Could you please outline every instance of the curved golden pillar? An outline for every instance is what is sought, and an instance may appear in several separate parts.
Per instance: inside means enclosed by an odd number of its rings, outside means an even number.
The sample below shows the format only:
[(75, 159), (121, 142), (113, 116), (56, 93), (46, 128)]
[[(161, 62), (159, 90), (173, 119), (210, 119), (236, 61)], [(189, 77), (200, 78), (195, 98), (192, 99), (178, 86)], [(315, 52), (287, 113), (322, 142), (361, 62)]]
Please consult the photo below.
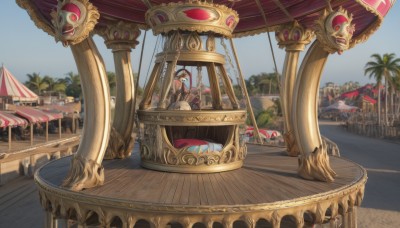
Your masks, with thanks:
[(82, 90), (85, 100), (84, 104), (85, 108), (85, 120), (80, 145), (72, 161), (70, 170), (67, 177), (62, 184), (63, 187), (76, 191), (100, 185), (104, 182), (103, 168), (101, 164), (107, 147), (110, 131), (110, 93), (105, 69), (103, 61), (92, 38), (90, 37), (75, 45), (71, 45), (71, 49), (75, 60), (81, 80)]
[(292, 115), (293, 115), (292, 105), (293, 101), (293, 94), (295, 83), (300, 52), (304, 50), (305, 46), (309, 43), (314, 36), (313, 32), (311, 30), (305, 29), (296, 21), (295, 22), (281, 26), (276, 33), (276, 38), (278, 41), (279, 48), (285, 48), (286, 53), (281, 80), (281, 88), (280, 92), (281, 100), (282, 112), (284, 119), (284, 129), (285, 131), (284, 136), (287, 147), (287, 152), (289, 156), (298, 156), (300, 152), (297, 145), (293, 131)]
[(293, 123), (295, 136), (300, 150), (299, 163), (299, 168), (298, 172), (300, 176), (306, 179), (326, 181), (329, 182), (333, 181), (336, 174), (331, 168), (329, 162), (329, 158), (326, 151), (326, 147), (322, 141), (319, 129), (317, 117), (317, 103), (321, 74), (329, 54), (330, 53), (324, 50), (320, 42), (317, 39), (311, 46), (306, 55), (299, 70), (299, 75), (297, 79), (293, 96), (293, 100), (292, 109), (294, 114), (292, 119)]
[[(303, 61), (299, 71), (299, 77), (296, 83), (293, 98), (293, 119), (295, 136), (298, 144), (301, 155), (299, 157), (299, 168), (298, 172), (300, 176), (306, 179), (325, 181), (329, 182), (333, 181), (336, 174), (330, 166), (326, 143), (321, 138), (319, 130), (317, 115), (317, 103), (321, 74), (329, 54), (337, 52), (340, 54), (349, 48), (350, 41), (356, 27), (352, 23), (352, 16), (348, 15), (347, 11), (340, 7), (337, 11), (324, 11), (321, 16), (317, 21), (315, 31), (317, 39), (312, 45), (308, 51)], [(341, 18), (340, 23), (333, 23), (337, 18)]]
[(114, 60), (116, 79), (116, 101), (114, 119), (112, 126), (109, 143), (106, 152), (105, 159), (124, 158), (129, 157), (133, 148), (136, 136), (133, 132), (134, 123), (135, 103), (135, 85), (131, 62), (131, 58), (130, 53), (132, 48), (135, 48), (138, 43), (137, 38), (140, 34), (139, 28), (134, 24), (128, 24), (121, 21), (114, 24), (108, 25), (106, 29), (98, 32), (105, 39), (105, 43), (109, 49), (112, 49)]
[(296, 77), (297, 68), (299, 56), (299, 51), (287, 51), (284, 64), (284, 69), (282, 74), (281, 83), (283, 89), (279, 92), (281, 92), (281, 98), (282, 114), (284, 118), (284, 125), (285, 131), (284, 136), (287, 148), (287, 152), (289, 156), (298, 156), (299, 154), (298, 146), (297, 146), (293, 131), (293, 124), (291, 120), (292, 101), (293, 97), (293, 93)]

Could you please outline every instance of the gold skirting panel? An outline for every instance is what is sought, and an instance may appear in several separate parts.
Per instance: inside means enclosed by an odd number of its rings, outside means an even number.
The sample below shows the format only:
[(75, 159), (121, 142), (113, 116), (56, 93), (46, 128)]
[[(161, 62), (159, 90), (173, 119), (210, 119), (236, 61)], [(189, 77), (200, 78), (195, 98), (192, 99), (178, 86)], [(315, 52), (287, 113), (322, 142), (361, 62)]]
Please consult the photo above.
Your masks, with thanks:
[(168, 172), (187, 173), (197, 174), (206, 173), (213, 173), (229, 171), (237, 169), (242, 167), (243, 163), (243, 161), (242, 160), (234, 162), (225, 164), (212, 165), (208, 166), (202, 166), (199, 170), (199, 167), (187, 165), (181, 165), (177, 166), (158, 164), (160, 163), (155, 163), (143, 161), (141, 162), (141, 166), (145, 168), (162, 171)]
[(242, 168), (227, 172), (202, 174), (192, 174), (161, 172), (145, 169), (140, 166), (140, 158), (135, 151), (130, 159), (103, 161), (105, 177), (104, 185), (76, 192), (59, 187), (69, 168), (71, 157), (64, 158), (50, 162), (38, 170), (35, 176), (35, 180), (38, 186), (42, 207), (56, 218), (74, 220), (81, 225), (95, 227), (108, 227), (118, 220), (120, 225), (112, 225), (118, 227), (132, 227), (136, 224), (146, 223), (153, 227), (163, 228), (178, 223), (183, 227), (191, 227), (198, 222), (209, 228), (216, 224), (231, 228), (234, 223), (244, 223), (246, 227), (263, 227), (260, 223), (269, 223), (271, 227), (280, 227), (288, 216), (294, 220), (294, 227), (311, 227), (315, 224), (327, 223), (333, 225), (340, 224), (336, 227), (356, 227), (356, 209), (361, 203), (367, 178), (365, 169), (346, 159), (330, 157), (332, 168), (339, 174), (333, 183), (304, 180), (297, 175), (298, 159), (287, 156), (284, 148), (248, 145), (249, 153)]
[(199, 111), (193, 110), (188, 111), (184, 110), (175, 111), (173, 110), (157, 110), (153, 109), (151, 110), (138, 110), (138, 116), (141, 123), (148, 124), (155, 124), (167, 126), (221, 126), (243, 124), (246, 119), (246, 110), (222, 110), (218, 111), (212, 110), (203, 110)]
[(212, 63), (217, 63), (223, 65), (225, 64), (225, 56), (218, 53), (205, 51), (185, 51), (175, 52), (169, 51), (167, 52), (163, 52), (156, 55), (156, 63), (162, 63), (163, 61), (172, 62), (177, 56), (178, 58), (178, 65), (182, 60), (186, 66), (189, 66), (191, 61), (193, 66), (198, 66), (201, 62), (207, 63), (214, 62)]

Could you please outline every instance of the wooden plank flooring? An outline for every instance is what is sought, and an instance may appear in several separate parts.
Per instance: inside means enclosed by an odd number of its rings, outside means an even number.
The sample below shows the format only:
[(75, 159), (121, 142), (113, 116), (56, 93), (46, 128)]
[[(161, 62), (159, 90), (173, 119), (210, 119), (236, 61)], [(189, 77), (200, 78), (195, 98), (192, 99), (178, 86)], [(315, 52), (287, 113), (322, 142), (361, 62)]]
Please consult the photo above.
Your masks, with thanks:
[[(169, 173), (145, 169), (140, 167), (139, 155), (135, 152), (131, 159), (104, 161), (105, 173), (105, 185), (85, 190), (81, 192), (89, 195), (106, 197), (123, 200), (130, 202), (144, 202), (156, 204), (185, 206), (186, 205), (196, 206), (225, 205), (241, 205), (268, 203), (308, 196), (336, 189), (352, 183), (362, 177), (363, 172), (356, 164), (341, 158), (331, 157), (331, 165), (338, 175), (334, 183), (328, 183), (301, 179), (297, 175), (298, 162), (296, 158), (286, 156), (283, 148), (248, 145), (249, 153), (242, 168), (232, 171), (209, 174), (191, 174)], [(41, 178), (58, 187), (69, 169), (70, 158), (64, 158), (46, 165), (40, 172)]]

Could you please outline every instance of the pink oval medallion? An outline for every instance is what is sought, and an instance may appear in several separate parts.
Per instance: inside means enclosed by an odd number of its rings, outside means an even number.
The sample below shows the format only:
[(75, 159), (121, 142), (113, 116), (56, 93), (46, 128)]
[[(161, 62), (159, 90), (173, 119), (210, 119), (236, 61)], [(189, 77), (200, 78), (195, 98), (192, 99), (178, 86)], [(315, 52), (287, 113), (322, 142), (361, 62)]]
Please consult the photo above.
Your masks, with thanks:
[(199, 20), (206, 20), (210, 19), (210, 12), (209, 12), (206, 10), (197, 8), (193, 8), (193, 9), (183, 11), (186, 15), (188, 17), (192, 19)]

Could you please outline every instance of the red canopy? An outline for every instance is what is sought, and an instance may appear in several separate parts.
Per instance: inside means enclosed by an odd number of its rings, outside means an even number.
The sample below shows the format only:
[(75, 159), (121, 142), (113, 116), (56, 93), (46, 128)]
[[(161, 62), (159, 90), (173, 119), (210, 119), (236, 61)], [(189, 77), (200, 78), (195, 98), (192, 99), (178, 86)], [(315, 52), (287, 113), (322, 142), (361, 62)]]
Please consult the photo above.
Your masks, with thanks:
[(15, 126), (23, 126), (28, 124), (28, 123), (25, 119), (21, 118), (18, 117), (12, 114), (12, 113), (0, 111), (0, 127)]
[[(232, 8), (237, 11), (240, 17), (239, 23), (234, 32), (238, 36), (252, 35), (267, 31), (263, 17), (265, 15), (268, 24), (269, 30), (273, 31), (277, 26), (297, 20), (303, 26), (307, 28), (313, 28), (316, 20), (319, 16), (322, 10), (328, 9), (327, 1), (321, 0), (266, 0), (260, 1), (260, 8), (257, 4), (257, 1), (251, 0), (232, 1), (220, 0), (214, 0), (213, 4), (222, 4)], [(343, 0), (341, 1), (330, 1), (332, 8), (336, 9), (341, 6), (349, 11), (353, 16), (353, 23), (357, 26), (353, 38), (354, 42), (358, 43), (363, 41), (379, 27), (383, 18), (388, 12), (395, 1), (391, 0)], [(101, 16), (96, 27), (101, 26), (105, 26), (109, 21), (123, 20), (129, 22), (136, 23), (143, 27), (146, 26), (145, 21), (145, 16), (146, 12), (150, 7), (173, 2), (178, 2), (182, 0), (160, 0), (138, 1), (115, 0), (111, 1), (99, 0), (93, 0), (89, 1), (99, 10)], [(57, 8), (58, 0), (17, 0), (17, 3), (22, 7), (27, 9), (33, 20), (41, 20), (36, 23), (39, 27), (51, 34), (53, 31), (50, 14), (52, 10)]]
[(27, 119), (31, 123), (43, 122), (47, 122), (52, 120), (64, 118), (62, 113), (58, 113), (43, 111), (36, 109), (28, 107), (17, 107), (16, 111), (16, 115), (17, 114)]
[(31, 102), (38, 101), (38, 96), (30, 90), (24, 85), (20, 82), (3, 66), (0, 70), (0, 96), (8, 97), (12, 97), (13, 102), (14, 101), (27, 101)]
[(377, 101), (376, 100), (366, 95), (363, 96), (363, 101), (370, 102), (368, 103), (375, 104)]
[(64, 113), (69, 113), (80, 112), (79, 105), (76, 103), (72, 103), (74, 104), (57, 105), (53, 104), (54, 105), (50, 105), (38, 106), (39, 109), (47, 111), (56, 111)]
[(360, 93), (359, 90), (354, 90), (352, 91), (346, 92), (342, 94), (341, 93), (340, 99), (348, 98), (352, 99), (351, 98), (357, 97)]

